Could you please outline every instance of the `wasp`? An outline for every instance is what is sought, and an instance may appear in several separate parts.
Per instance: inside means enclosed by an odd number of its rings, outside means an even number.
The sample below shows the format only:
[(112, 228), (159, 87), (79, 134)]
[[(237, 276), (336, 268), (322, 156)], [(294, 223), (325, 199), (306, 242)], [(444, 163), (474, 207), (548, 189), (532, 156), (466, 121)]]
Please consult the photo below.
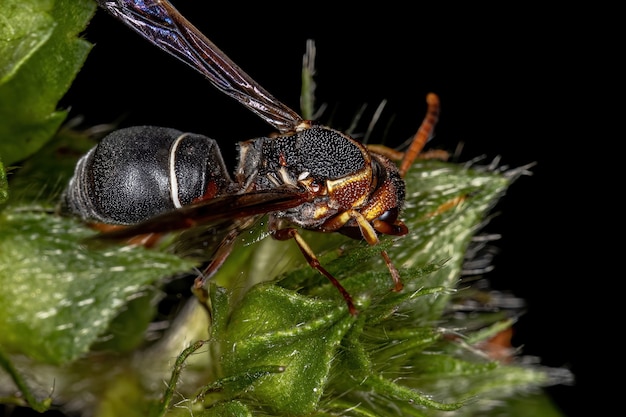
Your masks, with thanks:
[[(138, 236), (187, 230), (195, 227), (214, 228), (221, 227), (224, 231), (206, 267), (193, 286), (201, 290), (229, 256), (239, 235), (268, 214), (268, 233), (277, 240), (294, 240), (310, 266), (326, 277), (341, 293), (351, 314), (358, 314), (352, 297), (336, 278), (320, 264), (314, 252), (297, 230), (302, 229), (328, 233), (335, 232), (376, 245), (380, 235), (402, 236), (409, 232), (400, 217), (405, 198), (404, 175), (432, 134), (439, 115), (439, 99), (434, 93), (427, 95), (428, 110), (424, 120), (399, 165), (381, 148), (370, 148), (342, 132), (304, 118), (276, 99), (243, 71), (166, 0), (97, 0), (100, 6), (149, 41), (203, 74), (213, 86), (242, 104), (279, 132), (274, 135), (238, 142), (238, 163), (232, 176), (228, 172), (216, 141), (205, 136), (157, 126), (140, 126), (112, 131), (79, 160), (61, 201), (63, 211), (92, 223), (125, 226), (99, 235), (100, 239), (122, 240)], [(400, 291), (404, 285), (386, 250), (380, 251), (391, 275), (394, 291)]]

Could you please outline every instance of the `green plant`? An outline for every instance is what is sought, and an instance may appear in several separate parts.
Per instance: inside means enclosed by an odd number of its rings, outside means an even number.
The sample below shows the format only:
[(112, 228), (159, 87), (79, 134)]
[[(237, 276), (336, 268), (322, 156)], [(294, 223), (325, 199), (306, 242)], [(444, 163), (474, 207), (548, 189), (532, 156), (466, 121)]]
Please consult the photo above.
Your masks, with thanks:
[[(539, 388), (561, 382), (551, 370), (522, 364), (509, 344), (497, 342), (512, 326), (519, 311), (502, 310), (488, 290), (480, 290), (462, 277), (463, 266), (480, 245), (475, 239), (489, 211), (526, 168), (507, 169), (491, 164), (457, 164), (420, 159), (407, 174), (407, 207), (403, 215), (411, 235), (381, 242), (399, 269), (406, 288), (400, 292), (391, 291), (392, 281), (377, 248), (337, 235), (302, 232), (324, 264), (353, 295), (360, 314), (351, 316), (336, 289), (305, 263), (294, 244), (265, 239), (261, 223), (237, 247), (209, 285), (207, 298), (202, 303), (191, 295), (178, 309), (159, 310), (170, 295), (186, 294), (173, 284), (188, 283), (198, 262), (172, 253), (172, 239), (151, 250), (133, 246), (88, 247), (84, 240), (96, 233), (75, 220), (55, 214), (57, 196), (71, 174), (77, 157), (93, 144), (83, 133), (60, 127), (66, 115), (55, 107), (85, 59), (91, 46), (77, 37), (95, 11), (92, 1), (7, 1), (1, 7), (3, 40), (0, 80), (0, 225), (0, 366), (0, 402), (32, 407), (40, 412), (52, 407), (105, 417), (111, 415), (353, 415), (357, 416), (402, 415), (484, 415), (507, 406), (510, 415), (540, 411), (557, 415)], [(471, 302), (495, 308), (453, 315)], [(304, 93), (311, 92), (311, 75), (305, 66)], [(312, 109), (310, 97), (303, 107)]]

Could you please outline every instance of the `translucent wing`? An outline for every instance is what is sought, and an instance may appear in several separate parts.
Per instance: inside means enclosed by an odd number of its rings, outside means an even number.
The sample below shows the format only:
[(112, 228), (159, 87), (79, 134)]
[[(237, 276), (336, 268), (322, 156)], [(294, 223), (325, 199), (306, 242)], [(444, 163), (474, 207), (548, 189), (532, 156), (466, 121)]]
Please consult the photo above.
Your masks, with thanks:
[(216, 227), (235, 228), (239, 225), (247, 224), (250, 217), (261, 215), (276, 211), (286, 210), (302, 204), (311, 198), (309, 193), (289, 187), (238, 194), (226, 195), (199, 202), (158, 215), (140, 223), (97, 235), (94, 240), (102, 242), (107, 241), (120, 241), (129, 239), (139, 235), (154, 233), (165, 233), (179, 231), (198, 227), (207, 228)]
[(178, 58), (205, 76), (218, 89), (244, 105), (282, 133), (294, 131), (303, 123), (303, 117), (276, 99), (258, 84), (232, 61), (216, 46), (183, 16), (167, 0), (96, 0), (99, 5), (155, 45)]

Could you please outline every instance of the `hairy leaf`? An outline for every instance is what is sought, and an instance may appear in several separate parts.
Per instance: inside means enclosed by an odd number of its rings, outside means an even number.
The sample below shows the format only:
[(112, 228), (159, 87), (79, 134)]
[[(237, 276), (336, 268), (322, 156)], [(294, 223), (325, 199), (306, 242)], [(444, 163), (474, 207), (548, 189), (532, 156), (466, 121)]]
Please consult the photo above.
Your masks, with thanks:
[(66, 117), (66, 112), (57, 109), (57, 103), (66, 92), (85, 60), (92, 45), (77, 37), (95, 11), (95, 3), (89, 0), (4, 0), (0, 12), (0, 96), (0, 156), (6, 166), (12, 166), (35, 152), (53, 136)]

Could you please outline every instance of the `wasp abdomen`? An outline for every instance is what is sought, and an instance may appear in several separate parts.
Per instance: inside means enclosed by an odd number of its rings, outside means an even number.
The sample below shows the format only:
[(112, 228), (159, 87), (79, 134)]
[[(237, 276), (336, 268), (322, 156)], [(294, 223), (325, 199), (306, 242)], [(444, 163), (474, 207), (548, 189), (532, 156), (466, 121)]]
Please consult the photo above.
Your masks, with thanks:
[(135, 224), (161, 213), (190, 204), (196, 199), (207, 198), (220, 194), (231, 186), (231, 181), (215, 140), (201, 135), (181, 132), (175, 129), (150, 126), (139, 126), (114, 131), (106, 137), (80, 160), (62, 200), (62, 209), (85, 220), (114, 224)]

